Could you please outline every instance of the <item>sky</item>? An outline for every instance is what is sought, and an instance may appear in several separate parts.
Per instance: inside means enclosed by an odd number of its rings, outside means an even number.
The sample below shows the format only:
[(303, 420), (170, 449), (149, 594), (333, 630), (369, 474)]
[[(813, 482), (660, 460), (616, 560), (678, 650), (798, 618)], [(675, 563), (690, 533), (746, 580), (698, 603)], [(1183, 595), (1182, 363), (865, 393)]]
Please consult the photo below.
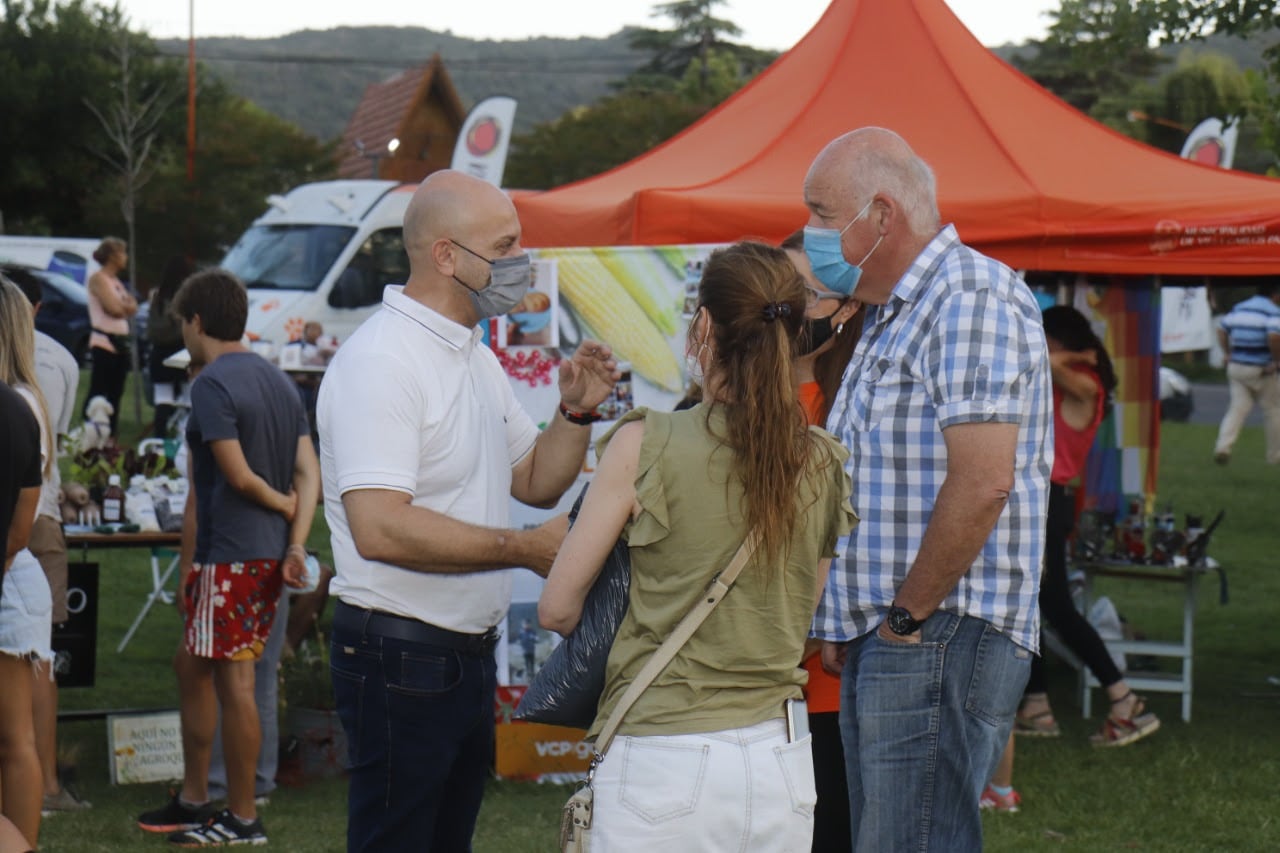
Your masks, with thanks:
[[(569, 37), (610, 35), (626, 25), (662, 27), (662, 21), (648, 17), (657, 0), (425, 0), (311, 0), (305, 4), (283, 0), (119, 0), (132, 25), (158, 38), (188, 36), (190, 5), (194, 3), (195, 37), (222, 36), (272, 37), (299, 30), (368, 25), (420, 26), (473, 38), (516, 39), (544, 35)], [(794, 45), (819, 19), (829, 0), (730, 0), (716, 12), (744, 29), (740, 41), (757, 47), (784, 50)], [(1048, 23), (1045, 11), (1058, 8), (1059, 0), (945, 0), (950, 7), (982, 43), (992, 46), (1043, 37)]]

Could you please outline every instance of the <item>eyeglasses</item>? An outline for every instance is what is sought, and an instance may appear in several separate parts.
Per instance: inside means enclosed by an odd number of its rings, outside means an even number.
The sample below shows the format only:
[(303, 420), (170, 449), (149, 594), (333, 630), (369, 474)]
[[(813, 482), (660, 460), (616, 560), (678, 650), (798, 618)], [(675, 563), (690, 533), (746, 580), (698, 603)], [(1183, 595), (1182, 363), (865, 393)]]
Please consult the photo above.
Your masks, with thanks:
[(846, 297), (841, 294), (833, 292), (819, 290), (810, 286), (806, 285), (806, 307), (809, 309), (815, 308), (822, 300), (833, 300), (837, 302), (843, 302)]

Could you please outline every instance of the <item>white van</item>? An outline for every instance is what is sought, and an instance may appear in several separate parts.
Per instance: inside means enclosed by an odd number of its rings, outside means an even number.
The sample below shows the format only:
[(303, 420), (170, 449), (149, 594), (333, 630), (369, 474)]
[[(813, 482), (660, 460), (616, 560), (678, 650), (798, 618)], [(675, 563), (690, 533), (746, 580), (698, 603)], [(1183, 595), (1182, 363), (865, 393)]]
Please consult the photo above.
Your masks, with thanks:
[(241, 278), (249, 289), (250, 305), (247, 332), (252, 340), (270, 342), (275, 348), (301, 336), (303, 323), (314, 320), (323, 324), (325, 334), (345, 340), (381, 303), (384, 285), (404, 283), (410, 273), (402, 233), (404, 213), (417, 185), (375, 180), (351, 180), (313, 183), (297, 187), (284, 196), (270, 196), (268, 211), (256, 220), (225, 256), (221, 265)]

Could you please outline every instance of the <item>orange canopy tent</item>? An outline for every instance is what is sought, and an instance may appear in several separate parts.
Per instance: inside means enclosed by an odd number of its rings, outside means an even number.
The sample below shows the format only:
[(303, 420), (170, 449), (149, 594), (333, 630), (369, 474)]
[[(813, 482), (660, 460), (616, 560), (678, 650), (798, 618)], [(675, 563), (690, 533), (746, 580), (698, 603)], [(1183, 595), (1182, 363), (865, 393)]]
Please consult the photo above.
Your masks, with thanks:
[(832, 138), (859, 126), (878, 125), (898, 131), (936, 171), (943, 219), (955, 223), (964, 241), (1016, 268), (1122, 274), (1240, 275), (1280, 272), (1280, 182), (1200, 165), (1150, 148), (1102, 126), (1054, 97), (981, 46), (941, 0), (835, 0), (810, 33), (743, 90), (675, 138), (612, 171), (553, 191), (516, 197), (528, 247), (718, 243), (749, 236), (777, 240), (806, 222), (801, 186), (810, 161)]

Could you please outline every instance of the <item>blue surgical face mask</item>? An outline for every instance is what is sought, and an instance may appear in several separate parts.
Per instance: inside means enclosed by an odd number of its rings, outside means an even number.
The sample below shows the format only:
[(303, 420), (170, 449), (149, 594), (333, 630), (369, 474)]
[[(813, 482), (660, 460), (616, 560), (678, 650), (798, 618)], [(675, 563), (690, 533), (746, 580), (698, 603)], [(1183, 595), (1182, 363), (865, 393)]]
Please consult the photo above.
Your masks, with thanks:
[(527, 253), (516, 256), (489, 260), (456, 241), (450, 241), (464, 250), (489, 264), (491, 269), (490, 280), (484, 288), (477, 290), (454, 276), (454, 281), (469, 291), (472, 303), (481, 319), (506, 314), (518, 305), (528, 291), (532, 283), (531, 260)]
[(883, 240), (883, 234), (857, 265), (850, 264), (843, 256), (842, 235), (866, 214), (874, 200), (872, 200), (842, 229), (808, 226), (804, 227), (804, 250), (816, 278), (829, 289), (847, 295), (852, 295), (862, 275), (862, 266)]

